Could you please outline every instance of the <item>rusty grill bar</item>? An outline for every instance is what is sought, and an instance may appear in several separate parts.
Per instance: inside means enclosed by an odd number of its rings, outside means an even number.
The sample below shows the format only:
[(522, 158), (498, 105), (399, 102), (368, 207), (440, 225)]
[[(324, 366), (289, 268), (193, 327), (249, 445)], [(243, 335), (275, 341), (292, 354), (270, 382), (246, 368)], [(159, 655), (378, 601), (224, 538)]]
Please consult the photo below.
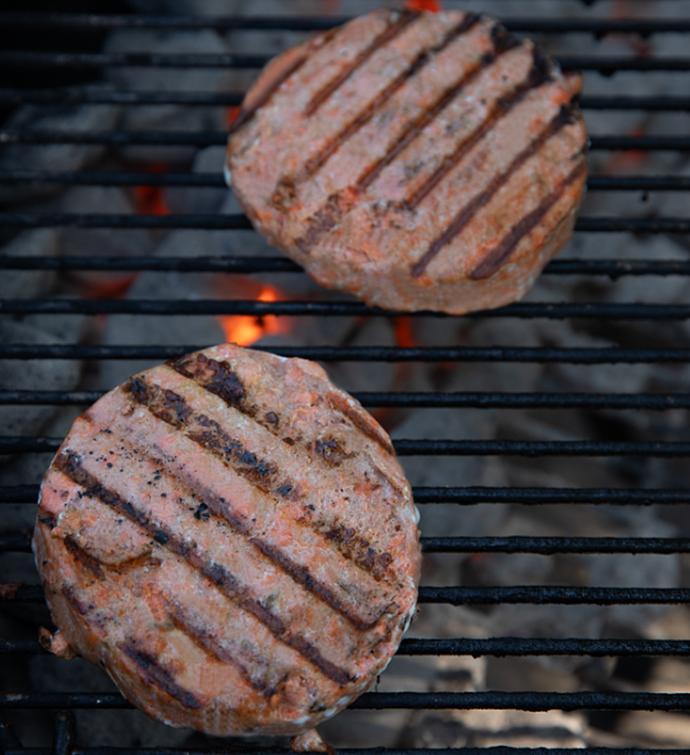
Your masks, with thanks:
[[(690, 363), (690, 348), (454, 347), (324, 346), (271, 348), (276, 353), (325, 361), (540, 363), (597, 365)], [(572, 710), (651, 710), (690, 713), (690, 694), (649, 692), (486, 692), (460, 693), (376, 692), (363, 695), (353, 708)], [(0, 315), (47, 314), (218, 314), (350, 316), (395, 316), (351, 301), (300, 302), (140, 300), (0, 299)], [(690, 408), (689, 393), (419, 392), (356, 393), (366, 407), (553, 408), (661, 411)], [(668, 640), (494, 637), (486, 639), (405, 638), (400, 655), (544, 656), (690, 656), (690, 640)], [(0, 14), (2, 27), (90, 31), (120, 29), (321, 31), (347, 19), (330, 17), (206, 17), (18, 12)], [(541, 604), (690, 604), (690, 588), (626, 588), (532, 585), (504, 587), (421, 587), (420, 602), (456, 605)], [(415, 501), (420, 504), (492, 505), (501, 503), (629, 506), (690, 504), (690, 489), (476, 487), (415, 487)], [(519, 441), (440, 440), (396, 439), (396, 450), (403, 455), (480, 455), (656, 457), (690, 457), (690, 442)], [(689, 538), (627, 537), (448, 537), (422, 537), (426, 553), (624, 554), (670, 554), (690, 552)], [(10, 755), (178, 755), (183, 751), (160, 748), (85, 748), (78, 746), (71, 710), (129, 708), (120, 694), (19, 692), (2, 690), (0, 709), (57, 709), (52, 749), (23, 749), (6, 726), (0, 722), (0, 745)], [(283, 257), (139, 257), (132, 259), (70, 257), (1, 257), (0, 270), (224, 272), (228, 273), (302, 273), (299, 267)], [(267, 55), (80, 53), (2, 50), (0, 65), (87, 70), (115, 67), (254, 68), (267, 62)], [(167, 105), (230, 107), (240, 104), (243, 93), (127, 91), (89, 86), (56, 90), (0, 88), (0, 105)], [(0, 214), (0, 230), (42, 227), (198, 229), (250, 229), (244, 215), (174, 215), (166, 216), (9, 212)], [(204, 147), (225, 144), (225, 132), (104, 131), (64, 132), (1, 128), (0, 145), (90, 144), (117, 147), (135, 145)], [(0, 172), (0, 185), (52, 184), (98, 186), (223, 187), (222, 176), (210, 174), (95, 171), (57, 172), (24, 169)], [(555, 318), (668, 321), (690, 319), (690, 305), (619, 303), (519, 303), (472, 317)], [(690, 32), (690, 19), (552, 19), (511, 17), (505, 23), (516, 32), (591, 35), (597, 41), (610, 34), (648, 35)], [(159, 346), (2, 343), (0, 359), (79, 359), (83, 360), (168, 359), (204, 345)], [(690, 261), (665, 259), (559, 259), (548, 264), (546, 275), (620, 276), (690, 276)], [(607, 75), (628, 71), (690, 73), (690, 57), (560, 56), (563, 66)], [(576, 229), (581, 233), (689, 234), (690, 217), (580, 217)], [(690, 97), (614, 94), (582, 96), (584, 110), (689, 112)], [(589, 191), (690, 191), (690, 178), (678, 175), (593, 175), (588, 180)], [(0, 406), (86, 405), (102, 395), (101, 391), (23, 390), (15, 385), (0, 388)], [(594, 135), (590, 148), (601, 151), (635, 150), (689, 152), (690, 136)], [(0, 453), (48, 453), (58, 447), (60, 438), (0, 436)], [(540, 749), (495, 746), (494, 755), (588, 752), (592, 755), (642, 755), (653, 751), (641, 748)], [(2, 585), (0, 605), (44, 602), (40, 585)], [(34, 504), (38, 490), (35, 485), (0, 486), (0, 505)], [(44, 653), (35, 639), (0, 639), (0, 656)], [(0, 532), (0, 553), (26, 553), (30, 549), (28, 532)], [(437, 753), (479, 755), (486, 749), (471, 747), (456, 749), (386, 749), (389, 755)], [(380, 754), (378, 747), (337, 752)], [(256, 755), (279, 752), (247, 748)], [(665, 749), (668, 754), (688, 751)]]

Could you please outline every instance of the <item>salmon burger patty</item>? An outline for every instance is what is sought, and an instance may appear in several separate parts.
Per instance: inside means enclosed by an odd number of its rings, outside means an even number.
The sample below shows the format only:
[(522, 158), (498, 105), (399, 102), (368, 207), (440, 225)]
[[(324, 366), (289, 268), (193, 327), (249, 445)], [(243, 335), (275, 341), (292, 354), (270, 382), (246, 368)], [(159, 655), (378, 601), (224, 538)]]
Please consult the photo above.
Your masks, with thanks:
[(77, 654), (101, 665), (128, 699), (152, 716), (173, 726), (189, 726), (212, 735), (255, 733), (297, 734), (334, 715), (369, 687), (394, 654), (415, 610), (420, 564), (418, 520), (410, 489), (386, 432), (352, 397), (333, 386), (318, 365), (225, 344), (183, 357), (142, 372), (105, 395), (77, 419), (54, 458), (42, 483), (33, 547), (46, 596), (58, 632), (50, 639), (51, 649), (65, 656)]
[(576, 101), (581, 85), (579, 76), (567, 76), (529, 40), (519, 41), (492, 18), (459, 12), (429, 13), (376, 11), (314, 38), (272, 60), (249, 91), (230, 134), (225, 175), (256, 228), (325, 286), (352, 292), (370, 304), (398, 310), (433, 310), (459, 314), (506, 304), (523, 297), (547, 262), (570, 239), (586, 179), (586, 129)]

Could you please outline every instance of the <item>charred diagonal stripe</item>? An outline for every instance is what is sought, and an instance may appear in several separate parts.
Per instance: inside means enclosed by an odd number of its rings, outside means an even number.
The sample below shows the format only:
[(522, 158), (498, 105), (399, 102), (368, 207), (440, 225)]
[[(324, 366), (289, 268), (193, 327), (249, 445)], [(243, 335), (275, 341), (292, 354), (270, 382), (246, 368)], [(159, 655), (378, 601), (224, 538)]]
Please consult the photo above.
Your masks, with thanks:
[[(294, 581), (342, 616), (359, 629), (364, 630), (372, 628), (378, 621), (384, 610), (369, 620), (363, 618), (339, 598), (337, 594), (326, 584), (312, 575), (308, 568), (294, 561), (279, 548), (253, 533), (253, 522), (235, 511), (228, 500), (216, 494), (195, 477), (176, 471), (170, 466), (176, 461), (160, 449), (153, 447), (153, 454), (167, 465), (164, 473), (174, 481), (176, 489), (185, 490), (191, 498), (193, 488), (196, 500), (201, 500), (207, 522), (212, 516), (217, 520), (221, 520), (235, 532), (243, 537), (277, 568), (281, 570)], [(379, 553), (375, 552), (375, 562), (378, 566)], [(196, 513), (192, 515), (199, 520)]]
[(167, 363), (170, 367), (183, 376), (193, 380), (210, 392), (219, 397), (228, 405), (246, 411), (246, 389), (241, 380), (228, 361), (219, 361), (211, 359), (202, 353), (195, 354), (185, 355)]
[(325, 234), (334, 228), (340, 221), (356, 204), (360, 196), (376, 180), (383, 170), (395, 160), (440, 114), (449, 104), (487, 68), (493, 64), (503, 54), (517, 45), (517, 41), (512, 35), (502, 34), (491, 34), (494, 45), (493, 50), (482, 56), (455, 81), (445, 88), (429, 107), (406, 125), (402, 131), (389, 147), (386, 153), (361, 172), (354, 185), (331, 195), (326, 202), (309, 220), (306, 233), (294, 242), (298, 249), (305, 253)]
[(104, 575), (103, 566), (100, 560), (94, 557), (81, 547), (71, 535), (67, 535), (63, 540), (64, 545), (75, 561), (82, 566), (94, 577), (98, 579), (104, 579)]
[(480, 209), (487, 205), (495, 194), (508, 178), (530, 158), (536, 154), (548, 140), (558, 133), (570, 121), (570, 106), (564, 106), (541, 133), (525, 148), (515, 156), (507, 168), (502, 172), (496, 174), (485, 189), (478, 194), (459, 211), (445, 230), (436, 237), (422, 257), (412, 266), (411, 273), (414, 278), (423, 274), (428, 265), (444, 247), (466, 227)]
[(552, 75), (551, 63), (535, 48), (533, 52), (533, 61), (530, 71), (525, 79), (514, 87), (510, 92), (494, 101), (483, 122), (458, 143), (453, 151), (443, 159), (436, 169), (417, 189), (402, 202), (403, 208), (415, 209), (436, 187), (465, 156), (495, 127), (498, 122), (509, 114), (525, 97), (532, 90), (542, 85), (551, 79)]
[(158, 658), (152, 653), (139, 647), (134, 639), (130, 639), (120, 645), (120, 649), (134, 663), (142, 677), (147, 683), (158, 688), (187, 708), (195, 710), (202, 707), (202, 702), (192, 693), (178, 684), (172, 672), (163, 666)]
[(472, 279), (477, 280), (487, 278), (494, 274), (509, 258), (522, 239), (532, 231), (543, 219), (563, 195), (568, 186), (584, 176), (586, 169), (586, 164), (580, 159), (578, 163), (556, 187), (537, 207), (522, 218), (501, 241), (498, 245), (488, 252), (483, 259), (472, 271), (469, 276)]
[(196, 414), (180, 395), (173, 391), (148, 382), (140, 378), (134, 377), (125, 386), (125, 391), (129, 393), (136, 402), (144, 406), (155, 416), (185, 433), (190, 438), (232, 466), (234, 470), (264, 492), (286, 498), (296, 496), (296, 486), (282, 475), (276, 464), (260, 457), (250, 451), (238, 440), (229, 436), (216, 421), (202, 414)]
[[(228, 360), (218, 361), (210, 358), (201, 353), (183, 356), (179, 359), (168, 362), (168, 366), (184, 377), (188, 378), (206, 390), (222, 399), (226, 404), (251, 418), (282, 441), (286, 438), (278, 431), (282, 420), (275, 411), (267, 412), (262, 418), (257, 407), (253, 404), (246, 388)], [(332, 410), (342, 415), (360, 432), (378, 444), (389, 454), (393, 454), (393, 448), (387, 436), (379, 430), (359, 411), (350, 405), (348, 401), (335, 393), (329, 393), (326, 397), (327, 403)], [(343, 458), (351, 456), (341, 450)], [(309, 449), (311, 444), (303, 444)]]
[[(136, 402), (144, 406), (155, 416), (178, 429), (203, 448), (212, 453), (238, 474), (242, 476), (264, 493), (288, 500), (299, 500), (303, 498), (295, 482), (283, 476), (275, 463), (259, 457), (244, 447), (240, 441), (229, 436), (217, 422), (204, 415), (194, 413), (183, 397), (173, 391), (148, 382), (135, 376), (123, 387)], [(369, 548), (373, 547), (369, 545), (362, 551), (350, 547), (341, 550), (342, 554), (364, 571), (370, 572)], [(325, 535), (325, 530), (317, 525), (312, 510), (305, 504), (303, 510), (306, 522), (317, 531)]]
[(337, 683), (343, 685), (353, 680), (348, 672), (324, 658), (315, 646), (299, 634), (290, 630), (281, 619), (252, 594), (250, 590), (222, 565), (207, 561), (194, 543), (183, 541), (172, 532), (154, 523), (146, 513), (114, 491), (108, 488), (83, 467), (79, 455), (66, 449), (54, 459), (54, 466), (83, 488), (87, 495), (100, 501), (130, 520), (152, 537), (162, 532), (167, 536), (162, 546), (184, 560), (218, 588), (225, 595), (267, 627), (276, 639), (293, 648), (328, 678)]
[(305, 116), (313, 116), (321, 105), (325, 102), (379, 49), (385, 46), (403, 31), (411, 23), (422, 16), (417, 13), (405, 10), (401, 12), (390, 12), (388, 26), (341, 71), (314, 94), (305, 110)]
[(433, 60), (433, 56), (441, 52), (459, 37), (474, 27), (481, 20), (477, 14), (467, 13), (443, 38), (440, 42), (433, 46), (419, 52), (413, 60), (399, 75), (395, 77), (375, 96), (366, 105), (363, 110), (359, 113), (336, 134), (319, 152), (307, 161), (297, 177), (297, 181), (305, 180), (314, 175), (341, 146), (364, 126), (389, 99), (396, 92), (412, 77)]
[(268, 664), (267, 660), (254, 653), (251, 658), (254, 668), (251, 668), (240, 660), (240, 654), (247, 654), (247, 648), (240, 648), (238, 643), (231, 643), (236, 646), (232, 652), (217, 636), (211, 628), (190, 615), (179, 603), (166, 599), (165, 603), (169, 618), (177, 629), (182, 632), (207, 655), (214, 660), (230, 665), (236, 668), (251, 687), (266, 697), (270, 697), (276, 690), (275, 686), (270, 685), (267, 680)]

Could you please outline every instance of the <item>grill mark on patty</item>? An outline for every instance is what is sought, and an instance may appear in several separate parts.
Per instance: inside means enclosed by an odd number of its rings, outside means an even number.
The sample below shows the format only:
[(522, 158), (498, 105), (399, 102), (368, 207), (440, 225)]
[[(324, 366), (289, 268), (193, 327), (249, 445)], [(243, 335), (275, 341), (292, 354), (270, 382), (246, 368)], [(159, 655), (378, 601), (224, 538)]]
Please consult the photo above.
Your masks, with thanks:
[(493, 33), (494, 26), (490, 34), (494, 45), (492, 51), (485, 54), (456, 81), (446, 88), (430, 107), (410, 122), (386, 154), (377, 160), (362, 173), (357, 180), (356, 187), (359, 191), (366, 190), (387, 166), (437, 117), (458, 94), (471, 83), (487, 68), (495, 63), (501, 55), (518, 45), (517, 39), (511, 35), (497, 35)]
[(503, 266), (523, 238), (535, 228), (559, 200), (568, 186), (584, 174), (587, 165), (580, 160), (567, 176), (561, 180), (554, 190), (533, 210), (525, 215), (504, 237), (499, 244), (488, 252), (483, 259), (469, 274), (469, 278), (476, 280), (490, 277)]
[(61, 590), (63, 596), (70, 605), (80, 616), (85, 617), (89, 614), (93, 607), (93, 606), (85, 604), (77, 595), (76, 587), (71, 584), (65, 584)]
[(501, 55), (519, 44), (513, 35), (493, 33), (498, 24), (492, 27), (491, 35), (494, 46), (492, 51), (485, 54), (457, 80), (444, 89), (436, 100), (425, 110), (409, 122), (383, 155), (362, 171), (353, 185), (331, 195), (323, 206), (309, 218), (306, 233), (294, 242), (302, 252), (307, 253), (320, 237), (334, 228), (344, 215), (352, 210), (362, 193), (371, 186), (385, 168), (393, 162), (440, 114), (460, 92), (470, 84), (487, 68), (495, 63)]
[(268, 684), (264, 677), (267, 670), (267, 660), (252, 652), (252, 659), (258, 667), (262, 667), (262, 677), (258, 676), (235, 655), (222, 645), (215, 633), (207, 626), (197, 622), (179, 603), (166, 598), (165, 603), (169, 618), (173, 625), (186, 636), (209, 657), (216, 661), (230, 665), (237, 669), (250, 687), (266, 697), (270, 697), (275, 691), (275, 687)]
[(475, 146), (495, 127), (498, 122), (509, 114), (525, 97), (529, 92), (550, 80), (551, 76), (551, 67), (547, 59), (535, 48), (533, 52), (533, 62), (530, 71), (525, 79), (513, 87), (510, 92), (494, 101), (484, 121), (464, 138), (459, 143), (451, 153), (445, 156), (441, 163), (426, 180), (401, 203), (404, 208), (411, 209), (416, 209), (420, 204), (467, 154)]
[(340, 72), (317, 91), (306, 106), (304, 113), (307, 117), (315, 114), (321, 105), (329, 99), (350, 77), (360, 67), (379, 49), (386, 45), (402, 32), (411, 22), (422, 17), (422, 14), (406, 10), (399, 12), (390, 12), (388, 20), (388, 26)]
[[(148, 454), (158, 462), (165, 464), (165, 473), (174, 483), (175, 489), (180, 490), (184, 496), (201, 501), (200, 505), (205, 513), (204, 521), (208, 521), (212, 516), (216, 519), (222, 521), (238, 534), (244, 536), (251, 545), (295, 582), (349, 621), (352, 625), (361, 630), (371, 629), (380, 619), (386, 609), (370, 620), (365, 620), (338, 597), (329, 586), (311, 574), (308, 568), (296, 562), (276, 546), (252, 533), (252, 523), (245, 517), (235, 512), (226, 498), (219, 496), (204, 485), (201, 481), (190, 475), (182, 476), (181, 471), (172, 468), (177, 459), (156, 446), (143, 449), (137, 444), (136, 449)], [(196, 519), (201, 520), (193, 513)]]
[(272, 83), (252, 107), (245, 109), (241, 109), (235, 121), (231, 124), (228, 132), (228, 136), (234, 135), (243, 127), (252, 120), (258, 110), (268, 104), (274, 95), (287, 80), (301, 68), (309, 57), (309, 51), (305, 50), (303, 56), (299, 58), (290, 66)]
[(188, 709), (196, 710), (202, 707), (202, 701), (195, 695), (177, 682), (173, 673), (160, 663), (160, 659), (150, 652), (141, 648), (135, 639), (131, 638), (119, 645), (120, 649), (134, 663), (145, 682), (159, 689)]
[(69, 535), (64, 537), (63, 542), (66, 549), (70, 554), (76, 563), (80, 564), (93, 576), (100, 580), (104, 578), (103, 565), (101, 561), (90, 554), (80, 546), (73, 536)]
[[(279, 430), (281, 419), (278, 413), (270, 411), (260, 418), (258, 406), (252, 404), (246, 388), (228, 360), (218, 361), (198, 353), (167, 362), (167, 366), (211, 393), (219, 397), (230, 407), (239, 411), (259, 424), (281, 441), (294, 445), (294, 439), (290, 435), (289, 442)], [(329, 408), (338, 414), (343, 416), (358, 430), (367, 437), (375, 442), (390, 455), (395, 454), (392, 445), (383, 433), (377, 432), (364, 417), (343, 398), (334, 393), (329, 393), (326, 397)], [(324, 443), (328, 445), (332, 438), (316, 439), (315, 443), (300, 443), (311, 452), (315, 447), (318, 452)], [(340, 448), (340, 455), (344, 459), (354, 456)], [(333, 465), (333, 459), (326, 459), (329, 465)]]
[(480, 209), (487, 205), (495, 194), (508, 178), (530, 158), (536, 154), (548, 140), (558, 133), (571, 119), (571, 104), (564, 105), (537, 137), (530, 142), (522, 151), (515, 156), (507, 168), (503, 171), (494, 175), (488, 186), (465, 205), (455, 216), (448, 227), (434, 239), (427, 250), (418, 261), (411, 266), (411, 273), (414, 278), (422, 275), (429, 264), (441, 250), (445, 246), (466, 227)]
[(75, 483), (81, 486), (90, 497), (95, 498), (126, 517), (151, 536), (164, 535), (158, 541), (162, 546), (186, 562), (217, 587), (226, 596), (266, 626), (276, 639), (294, 649), (329, 679), (341, 685), (354, 681), (349, 672), (324, 658), (316, 646), (297, 633), (290, 631), (281, 618), (275, 614), (251, 593), (250, 589), (238, 581), (235, 576), (218, 563), (206, 561), (194, 543), (187, 543), (168, 530), (153, 523), (145, 512), (104, 485), (82, 466), (80, 456), (71, 450), (64, 450), (53, 461), (55, 467)]
[(330, 408), (337, 413), (344, 416), (354, 427), (367, 437), (375, 442), (389, 455), (394, 456), (394, 450), (390, 441), (383, 433), (378, 431), (362, 414), (359, 410), (351, 405), (348, 400), (339, 394), (334, 392), (330, 392), (326, 394), (326, 400)]
[[(266, 494), (292, 500), (303, 500), (295, 482), (284, 478), (280, 480), (277, 467), (274, 463), (257, 457), (238, 441), (230, 437), (217, 422), (203, 415), (195, 415), (190, 407), (178, 393), (149, 383), (138, 377), (133, 377), (122, 388), (138, 403), (144, 406), (156, 417), (178, 429), (204, 449), (212, 453), (239, 475), (244, 477), (253, 485)], [(373, 547), (368, 541), (366, 548), (343, 547), (338, 539), (336, 543), (340, 552), (364, 571), (371, 574), (378, 581), (384, 577), (380, 572), (374, 573), (370, 571), (371, 558), (368, 551)], [(322, 524), (315, 517), (308, 504), (304, 503), (302, 509), (306, 522), (318, 532), (325, 535), (334, 526), (343, 526), (337, 520)]]
[(232, 136), (253, 119), (258, 110), (266, 106), (277, 92), (306, 62), (315, 49), (322, 46), (335, 37), (339, 29), (335, 28), (325, 32), (305, 46), (301, 56), (277, 76), (263, 92), (255, 104), (247, 108), (242, 107), (237, 117), (230, 126), (228, 136)]
[(307, 160), (301, 170), (294, 176), (285, 176), (279, 180), (272, 200), (274, 204), (283, 204), (285, 200), (294, 197), (294, 185), (308, 179), (321, 169), (330, 158), (334, 154), (374, 116), (381, 106), (413, 76), (433, 59), (433, 56), (441, 52), (457, 38), (475, 26), (481, 17), (473, 13), (467, 13), (443, 38), (439, 43), (421, 50), (407, 67), (384, 86), (366, 105), (363, 110), (356, 115), (320, 149), (318, 153)]

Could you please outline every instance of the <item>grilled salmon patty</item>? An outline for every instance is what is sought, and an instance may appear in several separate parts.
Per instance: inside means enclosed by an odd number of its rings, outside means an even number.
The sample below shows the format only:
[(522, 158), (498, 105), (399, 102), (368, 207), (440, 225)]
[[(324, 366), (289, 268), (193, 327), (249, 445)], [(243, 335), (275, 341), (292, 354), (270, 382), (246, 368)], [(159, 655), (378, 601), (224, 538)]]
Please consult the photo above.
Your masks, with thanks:
[(581, 84), (579, 76), (567, 76), (530, 41), (519, 41), (493, 19), (463, 12), (427, 13), (376, 11), (312, 39), (272, 60), (248, 93), (228, 141), (226, 176), (255, 227), (324, 285), (348, 291), (371, 304), (398, 310), (432, 310), (460, 313), (503, 305), (523, 297), (547, 261), (569, 240), (585, 183), (587, 134), (576, 100)]
[(51, 645), (64, 655), (78, 654), (102, 666), (127, 698), (155, 718), (175, 726), (189, 726), (212, 735), (252, 733), (296, 734), (335, 714), (368, 688), (391, 659), (415, 610), (420, 561), (417, 515), (410, 489), (385, 431), (353, 398), (333, 386), (319, 365), (299, 359), (286, 359), (225, 344), (144, 371), (105, 395), (76, 420), (42, 481), (33, 548), (52, 616), (59, 630)]

